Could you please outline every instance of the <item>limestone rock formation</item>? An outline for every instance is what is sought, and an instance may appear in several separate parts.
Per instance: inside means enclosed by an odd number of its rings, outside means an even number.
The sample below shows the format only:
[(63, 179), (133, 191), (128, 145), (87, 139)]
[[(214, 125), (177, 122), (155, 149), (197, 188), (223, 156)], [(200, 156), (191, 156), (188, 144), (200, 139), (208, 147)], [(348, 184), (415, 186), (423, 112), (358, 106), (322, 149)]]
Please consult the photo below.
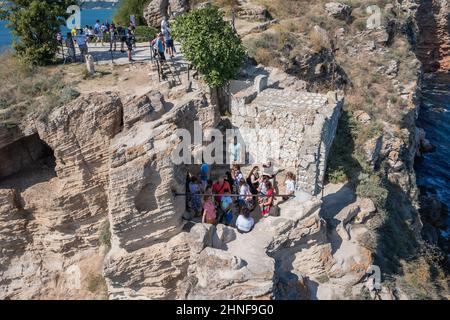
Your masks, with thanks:
[(240, 135), (253, 146), (258, 147), (249, 150), (249, 158), (256, 163), (264, 163), (268, 161), (267, 156), (271, 157), (275, 166), (295, 172), (299, 178), (297, 185), (304, 190), (313, 194), (317, 194), (324, 175), (326, 165), (323, 161), (327, 158), (335, 134), (343, 103), (343, 99), (334, 93), (335, 99), (329, 99), (327, 95), (309, 93), (305, 91), (297, 91), (305, 86), (302, 81), (294, 80), (285, 73), (277, 69), (267, 68), (252, 68), (255, 70), (246, 70), (246, 79), (250, 73), (254, 83), (252, 87), (247, 81), (232, 81), (232, 89), (233, 95), (231, 103), (232, 124), (239, 129)]
[[(107, 215), (108, 162), (110, 140), (121, 131), (122, 105), (116, 94), (92, 94), (81, 98), (68, 105), (58, 109), (50, 115), (47, 122), (31, 121), (27, 127), (19, 129), (22, 133), (13, 136), (22, 138), (3, 148), (1, 154), (20, 164), (15, 170), (14, 175), (3, 177), (0, 183), (1, 197), (0, 220), (6, 224), (0, 228), (0, 238), (5, 245), (0, 254), (2, 268), (1, 277), (8, 280), (0, 284), (0, 298), (42, 298), (56, 296), (74, 297), (85, 294), (87, 289), (80, 286), (80, 278), (86, 278), (92, 271), (95, 275), (101, 272), (102, 253), (99, 249), (99, 241), (98, 236), (101, 226)], [(30, 153), (3, 153), (8, 148), (16, 148), (16, 143), (32, 150), (42, 150)]]
[(168, 17), (167, 18), (181, 14), (187, 11), (189, 7), (189, 3), (188, 0), (152, 0), (144, 11), (144, 17), (148, 25), (159, 29), (161, 25), (161, 22), (164, 17)]
[(267, 20), (269, 15), (267, 9), (262, 5), (255, 4), (249, 3), (245, 1), (242, 1), (239, 6), (237, 11), (237, 15), (239, 18), (248, 20), (253, 21), (263, 21)]

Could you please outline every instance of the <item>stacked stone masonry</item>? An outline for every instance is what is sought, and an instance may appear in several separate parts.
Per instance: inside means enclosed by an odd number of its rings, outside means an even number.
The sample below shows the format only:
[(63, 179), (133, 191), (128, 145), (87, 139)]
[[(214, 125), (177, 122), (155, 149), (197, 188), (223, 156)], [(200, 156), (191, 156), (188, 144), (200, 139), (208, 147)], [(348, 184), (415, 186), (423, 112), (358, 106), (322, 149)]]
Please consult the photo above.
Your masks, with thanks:
[(276, 168), (291, 170), (297, 175), (297, 187), (315, 196), (320, 192), (325, 174), (327, 158), (334, 139), (343, 103), (343, 99), (337, 97), (333, 91), (326, 95), (296, 90), (296, 86), (284, 86), (274, 75), (273, 79), (270, 73), (266, 68), (263, 73), (255, 76), (253, 83), (243, 82), (236, 82), (231, 84), (232, 89), (231, 108), (233, 126), (239, 130), (247, 148), (251, 145), (257, 143), (259, 148), (249, 150), (245, 160), (249, 163), (260, 163), (272, 160)]

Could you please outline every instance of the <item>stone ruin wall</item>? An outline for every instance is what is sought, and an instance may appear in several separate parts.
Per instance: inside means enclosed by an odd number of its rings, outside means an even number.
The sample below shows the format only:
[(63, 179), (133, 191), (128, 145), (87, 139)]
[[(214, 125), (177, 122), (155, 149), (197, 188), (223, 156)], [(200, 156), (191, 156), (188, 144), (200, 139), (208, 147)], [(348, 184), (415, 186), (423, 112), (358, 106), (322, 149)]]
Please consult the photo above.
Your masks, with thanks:
[[(239, 132), (247, 146), (258, 143), (258, 148), (249, 152), (246, 156), (247, 163), (260, 164), (254, 160), (266, 159), (273, 161), (276, 168), (294, 171), (297, 177), (297, 188), (314, 195), (318, 194), (321, 190), (325, 173), (327, 158), (334, 139), (343, 103), (342, 99), (337, 98), (336, 93), (332, 92), (326, 95), (312, 93), (290, 89), (280, 89), (272, 85), (266, 75), (258, 75), (254, 81), (254, 86), (245, 82), (232, 84), (234, 90), (241, 90), (232, 94), (231, 102), (232, 124)], [(273, 158), (266, 155), (274, 155), (274, 148), (278, 157)]]

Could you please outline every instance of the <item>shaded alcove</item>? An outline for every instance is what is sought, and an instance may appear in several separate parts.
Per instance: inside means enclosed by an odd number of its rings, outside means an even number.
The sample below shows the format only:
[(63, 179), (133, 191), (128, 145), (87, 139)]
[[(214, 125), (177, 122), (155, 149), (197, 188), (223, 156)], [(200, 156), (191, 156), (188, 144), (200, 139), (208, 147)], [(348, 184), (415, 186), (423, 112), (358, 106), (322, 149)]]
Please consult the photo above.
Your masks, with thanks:
[(53, 150), (41, 139), (37, 133), (29, 136), (22, 138), (7, 146), (1, 149), (0, 150), (0, 181), (22, 172), (35, 171), (41, 169), (50, 169), (54, 171), (55, 167), (55, 158)]
[(136, 209), (141, 213), (156, 210), (159, 208), (158, 202), (156, 196), (156, 192), (161, 183), (161, 177), (159, 173), (153, 168), (145, 168), (150, 171), (147, 176), (148, 183), (146, 183), (135, 198), (134, 200)]

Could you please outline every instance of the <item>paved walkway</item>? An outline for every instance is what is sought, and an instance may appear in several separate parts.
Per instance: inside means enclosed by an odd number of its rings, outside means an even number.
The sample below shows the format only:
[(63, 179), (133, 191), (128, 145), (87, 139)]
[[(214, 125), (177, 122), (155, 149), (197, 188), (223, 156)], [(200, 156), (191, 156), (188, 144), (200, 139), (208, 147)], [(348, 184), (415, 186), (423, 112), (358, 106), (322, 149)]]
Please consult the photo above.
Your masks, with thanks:
[[(109, 64), (113, 61), (115, 65), (125, 65), (129, 64), (127, 50), (126, 45), (124, 53), (120, 51), (121, 47), (120, 42), (117, 42), (117, 51), (109, 51), (110, 47), (108, 43), (105, 43), (104, 45), (92, 43), (88, 44), (88, 51), (93, 57), (96, 64)], [(152, 55), (151, 48), (149, 43), (144, 42), (142, 43), (137, 43), (135, 48), (133, 48), (132, 57), (135, 63), (152, 61)], [(166, 57), (174, 63), (179, 64), (186, 64), (187, 62), (184, 58), (181, 52), (181, 48), (179, 44), (176, 44), (177, 55), (172, 59)], [(76, 51), (77, 55), (77, 59), (80, 59), (80, 54), (77, 46)]]

